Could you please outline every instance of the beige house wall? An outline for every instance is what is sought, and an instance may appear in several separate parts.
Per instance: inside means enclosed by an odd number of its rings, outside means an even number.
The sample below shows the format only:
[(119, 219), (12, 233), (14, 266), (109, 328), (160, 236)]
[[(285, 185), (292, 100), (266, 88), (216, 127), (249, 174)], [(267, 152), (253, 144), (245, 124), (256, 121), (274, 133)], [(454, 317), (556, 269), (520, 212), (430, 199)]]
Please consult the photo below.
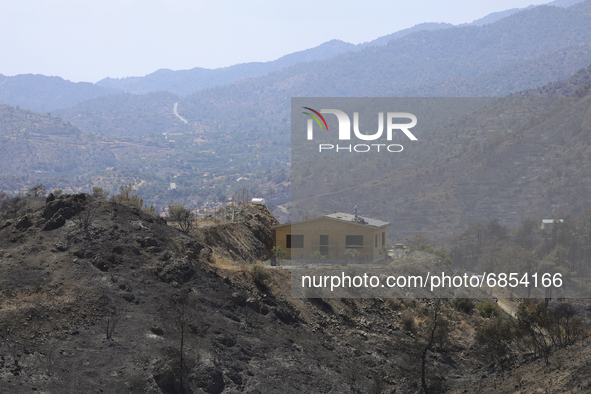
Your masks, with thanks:
[[(386, 245), (387, 233), (387, 227), (377, 228), (325, 218), (319, 218), (307, 221), (279, 226), (274, 229), (276, 233), (275, 239), (276, 245), (280, 247), (287, 252), (282, 258), (298, 260), (309, 260), (313, 258), (314, 252), (320, 251), (320, 235), (328, 235), (328, 247), (322, 248), (327, 261), (345, 261), (346, 239), (347, 235), (363, 236), (363, 248), (355, 248), (359, 253), (358, 260), (367, 262), (376, 261), (382, 258), (378, 250), (382, 245)], [(287, 235), (304, 235), (303, 248), (287, 248)]]

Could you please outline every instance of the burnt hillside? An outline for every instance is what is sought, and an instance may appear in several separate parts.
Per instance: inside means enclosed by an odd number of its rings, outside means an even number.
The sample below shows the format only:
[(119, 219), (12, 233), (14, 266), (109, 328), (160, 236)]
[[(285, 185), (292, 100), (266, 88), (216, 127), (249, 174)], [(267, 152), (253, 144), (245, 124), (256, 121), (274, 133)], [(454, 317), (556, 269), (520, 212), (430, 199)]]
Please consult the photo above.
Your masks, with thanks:
[[(477, 379), (496, 375), (495, 367), (479, 354), (473, 340), (477, 326), (491, 320), (475, 311), (462, 312), (458, 305), (448, 301), (364, 299), (291, 299), (288, 271), (265, 269), (267, 278), (251, 274), (252, 261), (267, 257), (272, 225), (276, 220), (265, 207), (242, 205), (233, 222), (199, 227), (187, 234), (140, 210), (79, 194), (62, 196), (46, 203), (34, 200), (0, 221), (0, 387), (2, 392), (85, 393), (316, 393), (417, 392), (421, 386), (420, 363), (435, 310), (445, 324), (447, 337), (426, 353), (427, 383), (433, 392), (466, 389)], [(439, 264), (425, 253), (416, 258), (424, 264)], [(183, 340), (183, 370), (179, 359), (181, 332)], [(177, 323), (180, 310), (183, 318), (182, 331)], [(183, 375), (184, 392), (179, 387)]]

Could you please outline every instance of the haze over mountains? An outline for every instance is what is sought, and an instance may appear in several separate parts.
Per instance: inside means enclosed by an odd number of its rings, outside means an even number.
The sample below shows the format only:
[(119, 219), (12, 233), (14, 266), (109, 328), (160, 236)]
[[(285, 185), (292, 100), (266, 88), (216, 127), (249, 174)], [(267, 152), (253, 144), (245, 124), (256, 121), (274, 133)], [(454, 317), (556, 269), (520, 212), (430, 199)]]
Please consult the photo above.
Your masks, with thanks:
[[(274, 61), (239, 64), (217, 69), (206, 69), (198, 67), (188, 70), (174, 70), (161, 69), (142, 77), (131, 77), (116, 79), (106, 77), (95, 84), (70, 82), (62, 79), (58, 76), (50, 77), (39, 75), (19, 75), (12, 77), (7, 77), (0, 74), (0, 103), (15, 105), (28, 109), (41, 112), (70, 107), (84, 100), (100, 96), (126, 92), (137, 94), (166, 90), (181, 96), (187, 95), (206, 88), (231, 84), (241, 79), (259, 77), (272, 72), (283, 70), (299, 63), (325, 60), (347, 52), (357, 52), (372, 47), (386, 46), (390, 41), (399, 39), (416, 32), (449, 29), (455, 27), (447, 23), (422, 23), (410, 28), (401, 30), (374, 40), (356, 45), (337, 40), (333, 40), (322, 44), (317, 47), (286, 55)], [(537, 7), (531, 6), (524, 9), (517, 8), (493, 13), (472, 22), (457, 27), (482, 26), (493, 23), (524, 10), (530, 10)], [(547, 4), (548, 6), (567, 7), (580, 2), (580, 0), (557, 0)]]
[[(173, 200), (193, 205), (198, 192), (200, 200), (217, 199), (245, 186), (264, 194), (289, 188), (289, 165), (290, 97), (371, 96), (472, 96), (503, 97), (511, 94), (544, 96), (554, 91), (567, 96), (586, 96), (586, 71), (577, 72), (591, 64), (591, 0), (553, 2), (554, 6), (541, 6), (492, 14), (468, 25), (456, 26), (434, 23), (422, 24), (357, 46), (334, 39), (315, 48), (285, 56), (273, 62), (243, 64), (214, 70), (196, 69), (180, 71), (161, 70), (144, 77), (105, 79), (96, 84), (72, 83), (57, 77), (32, 76), (2, 77), (0, 84), (0, 102), (22, 107), (14, 119), (26, 119), (24, 109), (52, 113), (54, 124), (69, 124), (80, 131), (80, 137), (50, 141), (57, 147), (45, 151), (30, 123), (1, 128), (13, 134), (3, 134), (5, 152), (28, 152), (16, 166), (17, 156), (10, 154), (11, 162), (0, 181), (4, 188), (14, 192), (25, 189), (32, 182), (47, 182), (49, 187), (68, 187), (79, 191), (86, 184), (99, 184), (112, 191), (128, 179), (141, 185), (139, 191), (146, 201), (161, 205)], [(473, 167), (491, 153), (473, 148), (471, 156), (461, 151), (476, 142), (484, 146), (490, 134), (471, 134), (454, 142), (455, 150), (432, 151), (433, 157), (418, 153), (405, 159), (403, 164), (431, 172), (431, 160), (441, 166), (451, 161), (469, 173), (479, 174)], [(83, 163), (60, 159), (59, 152), (71, 148), (73, 153), (86, 148), (93, 158)], [(483, 220), (498, 214), (493, 210), (483, 210), (466, 216), (453, 225), (460, 229), (472, 220)], [(476, 203), (451, 199), (447, 208), (460, 215)], [(561, 208), (580, 211), (585, 203), (568, 205), (565, 193), (553, 197)], [(527, 215), (551, 211), (548, 201), (538, 201)], [(431, 144), (448, 142), (446, 136), (433, 133)], [(536, 150), (535, 128), (530, 128), (531, 138), (528, 143)], [(515, 194), (498, 198), (516, 201), (524, 196)], [(569, 156), (569, 143), (560, 148), (561, 155)], [(472, 196), (476, 202), (489, 191), (483, 190)], [(585, 143), (584, 134), (572, 138), (580, 145)], [(455, 173), (444, 168), (445, 177), (453, 178)], [(513, 149), (528, 137), (502, 149)], [(433, 232), (439, 234), (441, 225), (433, 225)], [(408, 218), (407, 223), (421, 224), (414, 218)], [(524, 214), (514, 216), (514, 222), (522, 219)], [(426, 182), (424, 177), (411, 182)], [(580, 125), (586, 127), (583, 115)], [(177, 189), (168, 188), (174, 182)]]
[[(161, 69), (142, 77), (131, 77), (116, 79), (106, 77), (95, 84), (85, 83), (74, 83), (58, 77), (46, 77), (42, 75), (19, 75), (12, 77), (7, 77), (0, 74), (0, 102), (15, 105), (19, 105), (31, 110), (42, 111), (69, 107), (87, 99), (124, 92), (139, 94), (161, 91), (167, 91), (183, 96), (207, 88), (234, 83), (240, 79), (257, 77), (292, 66), (298, 63), (328, 59), (342, 53), (361, 50), (368, 47), (386, 45), (390, 40), (400, 38), (417, 31), (441, 29), (454, 26), (446, 23), (422, 23), (411, 28), (401, 30), (365, 43), (355, 45), (334, 39), (313, 48), (286, 55), (274, 61), (245, 63), (217, 69), (207, 69), (198, 67), (188, 70), (177, 70)], [(58, 91), (57, 100), (51, 95)], [(67, 98), (67, 102), (58, 99), (62, 97)], [(66, 89), (69, 94), (65, 94)]]
[[(404, 96), (412, 89), (417, 90), (424, 85), (449, 84), (448, 90), (439, 89), (436, 96), (503, 96), (514, 91), (539, 86), (540, 76), (530, 70), (543, 69), (547, 82), (564, 78), (591, 63), (588, 46), (591, 41), (591, 2), (587, 1), (568, 8), (542, 6), (519, 12), (489, 25), (457, 27), (433, 31), (419, 31), (390, 42), (387, 46), (367, 48), (358, 52), (347, 52), (327, 60), (310, 63), (301, 63), (287, 69), (255, 79), (241, 81), (235, 84), (197, 92), (181, 100), (179, 108), (187, 119), (199, 121), (214, 127), (210, 120), (215, 120), (215, 127), (232, 129), (255, 128), (288, 133), (289, 129), (288, 116), (289, 98), (295, 96), (307, 97)], [(453, 81), (459, 79), (472, 80), (476, 88), (459, 92)], [(518, 86), (512, 91), (507, 88), (507, 80)], [(478, 78), (484, 78), (485, 83), (479, 83)], [(501, 86), (500, 91), (495, 91), (494, 86)], [(510, 66), (512, 73), (505, 73)], [(496, 77), (487, 79), (490, 74)]]
[[(552, 5), (495, 13), (467, 25), (424, 24), (356, 46), (336, 40), (266, 63), (251, 63), (214, 70), (157, 71), (147, 76), (79, 83), (38, 75), (0, 77), (0, 392), (204, 393), (317, 392), (445, 392), (449, 393), (590, 392), (591, 376), (589, 372), (591, 308), (587, 300), (546, 299), (546, 303), (509, 302), (510, 288), (489, 288), (496, 302), (467, 299), (460, 289), (454, 289), (454, 299), (412, 299), (427, 294), (427, 289), (406, 292), (405, 298), (293, 298), (290, 272), (261, 264), (271, 257), (276, 223), (336, 211), (351, 212), (356, 204), (363, 216), (389, 221), (387, 245), (413, 244), (416, 252), (393, 251), (397, 259), (389, 263), (415, 278), (428, 278), (427, 271), (453, 275), (476, 264), (488, 273), (508, 270), (564, 274), (564, 289), (589, 284), (591, 223), (591, 1), (557, 0)], [(299, 106), (298, 98), (393, 96), (400, 104), (413, 101), (426, 104), (415, 130), (418, 140), (410, 141), (398, 131), (391, 142), (404, 144), (404, 152), (378, 155), (299, 156), (290, 127), (308, 121)], [(237, 195), (266, 197), (268, 206), (241, 204), (195, 220), (190, 231), (153, 215), (171, 203), (209, 210)], [(56, 194), (46, 198), (18, 195), (41, 183)], [(566, 219), (549, 230), (538, 231), (540, 218)], [(119, 197), (108, 202), (102, 193), (88, 195), (94, 185)], [(456, 114), (440, 102), (461, 103)], [(563, 290), (542, 285), (553, 298)], [(121, 187), (135, 182), (138, 194)]]
[(50, 77), (41, 75), (25, 74), (9, 77), (0, 74), (0, 103), (18, 106), (38, 112), (46, 112), (58, 108), (66, 108), (95, 97), (112, 95), (121, 93), (120, 91), (102, 87), (88, 82), (80, 82), (76, 83), (68, 81), (56, 76)]

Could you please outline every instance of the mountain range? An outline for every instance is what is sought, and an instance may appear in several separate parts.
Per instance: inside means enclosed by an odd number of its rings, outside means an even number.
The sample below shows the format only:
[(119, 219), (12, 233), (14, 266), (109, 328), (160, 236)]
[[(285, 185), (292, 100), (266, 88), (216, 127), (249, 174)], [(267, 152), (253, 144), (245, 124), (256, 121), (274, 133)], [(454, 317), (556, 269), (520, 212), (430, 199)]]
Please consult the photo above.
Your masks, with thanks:
[[(485, 264), (489, 255), (494, 269), (531, 269), (560, 271), (566, 288), (583, 283), (589, 271), (591, 172), (591, 1), (557, 0), (549, 5), (507, 10), (461, 26), (426, 24), (355, 46), (337, 40), (266, 63), (253, 63), (212, 70), (158, 71), (147, 76), (80, 84), (41, 75), (0, 76), (0, 290), (0, 384), (7, 392), (212, 393), (298, 392), (381, 393), (387, 392), (510, 393), (569, 391), (583, 394), (591, 388), (589, 333), (591, 310), (586, 299), (511, 300), (510, 288), (490, 287), (491, 300), (469, 299), (459, 290), (438, 299), (422, 299), (428, 289), (409, 289), (404, 298), (293, 298), (289, 271), (269, 265), (278, 217), (295, 220), (334, 211), (351, 212), (356, 204), (361, 215), (390, 222), (388, 246), (403, 242), (413, 250), (393, 250), (383, 264), (421, 279), (431, 272), (454, 275), (464, 268), (452, 251), (478, 249), (476, 254), (464, 253), (463, 259)], [(404, 143), (404, 152), (378, 155), (300, 156), (291, 127), (309, 120), (296, 102), (343, 98), (376, 96), (423, 105), (412, 142), (398, 132), (391, 143)], [(206, 209), (237, 195), (265, 196), (268, 207), (241, 203), (195, 220), (189, 230), (149, 213), (151, 203), (159, 210), (171, 203)], [(45, 197), (18, 195), (41, 183), (56, 194)], [(118, 197), (107, 202), (103, 193), (83, 194), (95, 186)], [(558, 219), (550, 230), (538, 231), (541, 219)], [(333, 126), (329, 129), (318, 138), (332, 138)]]
[[(3, 182), (14, 192), (33, 182), (51, 179), (52, 186), (59, 179), (77, 191), (82, 181), (71, 182), (66, 179), (84, 176), (84, 182), (91, 183), (99, 173), (102, 184), (114, 191), (119, 183), (131, 178), (137, 182), (145, 200), (159, 203), (173, 198), (187, 204), (197, 193), (196, 185), (211, 185), (203, 198), (213, 198), (246, 186), (235, 180), (248, 179), (248, 187), (261, 191), (287, 187), (290, 183), (283, 175), (289, 167), (290, 97), (331, 96), (507, 96), (587, 95), (588, 67), (591, 62), (591, 0), (566, 7), (541, 6), (499, 14), (465, 26), (426, 24), (356, 46), (335, 40), (309, 50), (286, 56), (274, 62), (235, 66), (219, 70), (219, 86), (200, 90), (187, 96), (161, 91), (143, 94), (117, 93), (113, 85), (72, 84), (56, 77), (52, 79), (56, 86), (86, 89), (87, 98), (64, 109), (58, 100), (45, 99), (39, 94), (36, 104), (47, 109), (54, 103), (52, 122), (68, 124), (79, 132), (79, 137), (62, 141), (63, 148), (86, 149), (97, 154), (83, 164), (67, 159), (68, 166), (41, 166), (50, 161), (42, 157), (56, 157), (60, 150), (43, 152), (43, 145), (29, 140), (38, 138), (30, 121), (20, 124), (21, 134), (5, 135), (7, 152), (31, 152), (17, 163), (13, 155)], [(521, 140), (507, 134), (507, 142), (500, 145), (498, 135), (463, 130), (465, 135), (452, 140), (440, 131), (431, 130), (430, 143), (423, 152), (413, 152), (404, 163), (419, 177), (401, 177), (410, 185), (419, 185), (425, 201), (399, 196), (410, 205), (400, 204), (399, 209), (419, 215), (430, 212), (429, 199), (440, 194), (439, 179), (444, 176), (452, 185), (460, 168), (476, 180), (485, 175), (477, 170), (478, 163), (495, 161), (483, 146), (496, 147), (499, 156), (513, 157), (521, 155), (521, 142), (527, 140), (532, 149), (548, 150), (536, 142), (537, 128), (522, 129)], [(500, 211), (490, 208), (480, 209), (491, 190), (467, 191), (458, 186), (456, 190), (447, 189), (447, 202), (437, 201), (438, 209), (458, 214), (452, 232), (475, 220), (488, 220)], [(579, 212), (585, 204), (584, 199), (570, 204), (565, 193), (576, 195), (580, 192), (560, 180), (552, 180), (552, 190), (536, 191), (542, 197), (518, 215), (503, 217), (511, 225), (529, 215), (551, 215), (557, 208)], [(165, 88), (170, 81), (181, 84), (192, 74), (187, 72), (162, 71), (143, 78), (118, 80), (148, 91), (154, 82)], [(571, 138), (554, 136), (565, 143), (554, 148), (569, 157), (569, 140), (576, 141), (579, 148), (586, 143), (581, 134)], [(558, 175), (558, 167), (568, 175), (572, 166), (586, 167), (571, 159), (568, 165), (551, 159), (550, 174)], [(399, 219), (404, 215), (397, 211), (393, 215), (412, 232), (426, 224), (419, 218)], [(499, 196), (499, 201), (522, 201), (524, 197), (518, 193)], [(434, 221), (430, 235), (441, 237), (445, 229)], [(585, 129), (585, 118), (582, 114), (576, 130)], [(178, 185), (174, 192), (165, 189), (173, 182)], [(449, 125), (455, 136), (462, 130)], [(275, 72), (261, 71), (266, 67), (275, 67)], [(266, 74), (253, 78), (251, 71)], [(228, 83), (226, 78), (242, 78)], [(573, 150), (571, 157), (580, 157)], [(132, 152), (142, 152), (141, 158)]]
[(28, 74), (23, 74), (9, 77), (0, 74), (0, 103), (15, 106), (19, 106), (26, 109), (38, 112), (47, 112), (59, 108), (67, 108), (73, 106), (82, 101), (96, 97), (113, 95), (121, 93), (120, 91), (102, 87), (88, 82), (80, 82), (76, 83), (68, 81), (56, 76), (48, 76)]
[[(74, 83), (56, 76), (50, 77), (28, 74), (11, 77), (0, 75), (0, 103), (17, 106), (39, 112), (44, 112), (71, 107), (85, 100), (100, 96), (106, 96), (125, 92), (135, 94), (142, 94), (164, 90), (181, 96), (185, 96), (204, 89), (235, 83), (240, 80), (260, 77), (270, 73), (280, 71), (300, 63), (312, 62), (326, 60), (347, 52), (358, 52), (368, 48), (387, 46), (389, 42), (398, 40), (411, 34), (419, 32), (452, 29), (453, 25), (445, 23), (422, 23), (413, 27), (401, 30), (365, 43), (355, 45), (338, 40), (332, 40), (313, 48), (286, 55), (274, 61), (245, 63), (217, 69), (206, 69), (197, 67), (189, 70), (174, 70), (161, 69), (142, 77), (106, 78), (94, 84), (84, 82)], [(531, 6), (523, 9), (516, 8), (493, 13), (469, 23), (456, 26), (458, 27), (477, 27), (491, 24), (517, 13), (534, 9), (539, 7)], [(580, 2), (580, 0), (556, 0), (546, 5), (565, 9)], [(555, 79), (562, 78), (567, 75), (562, 75)]]

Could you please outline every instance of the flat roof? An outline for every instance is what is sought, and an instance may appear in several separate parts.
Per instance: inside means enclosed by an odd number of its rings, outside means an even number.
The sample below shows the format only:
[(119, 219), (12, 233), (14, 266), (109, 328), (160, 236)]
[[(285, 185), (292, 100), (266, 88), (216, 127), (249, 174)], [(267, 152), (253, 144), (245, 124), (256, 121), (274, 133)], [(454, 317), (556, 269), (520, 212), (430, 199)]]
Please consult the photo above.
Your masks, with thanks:
[(358, 225), (367, 227), (380, 228), (388, 226), (392, 223), (380, 220), (366, 217), (359, 215), (358, 216), (359, 219), (363, 219), (364, 222), (354, 220), (356, 215), (347, 213), (339, 212), (334, 213), (315, 217), (294, 222), (290, 222), (274, 226), (271, 228), (276, 228), (294, 224), (298, 223), (302, 223), (325, 218), (326, 219), (334, 220), (340, 222)]
[[(348, 222), (363, 224), (362, 222), (356, 222), (354, 214), (343, 213), (341, 212), (337, 212), (332, 214), (324, 215), (326, 217)], [(364, 217), (365, 216), (358, 215), (358, 218), (363, 219), (368, 225), (376, 227), (381, 227), (390, 225), (390, 222), (388, 222), (376, 219)]]

